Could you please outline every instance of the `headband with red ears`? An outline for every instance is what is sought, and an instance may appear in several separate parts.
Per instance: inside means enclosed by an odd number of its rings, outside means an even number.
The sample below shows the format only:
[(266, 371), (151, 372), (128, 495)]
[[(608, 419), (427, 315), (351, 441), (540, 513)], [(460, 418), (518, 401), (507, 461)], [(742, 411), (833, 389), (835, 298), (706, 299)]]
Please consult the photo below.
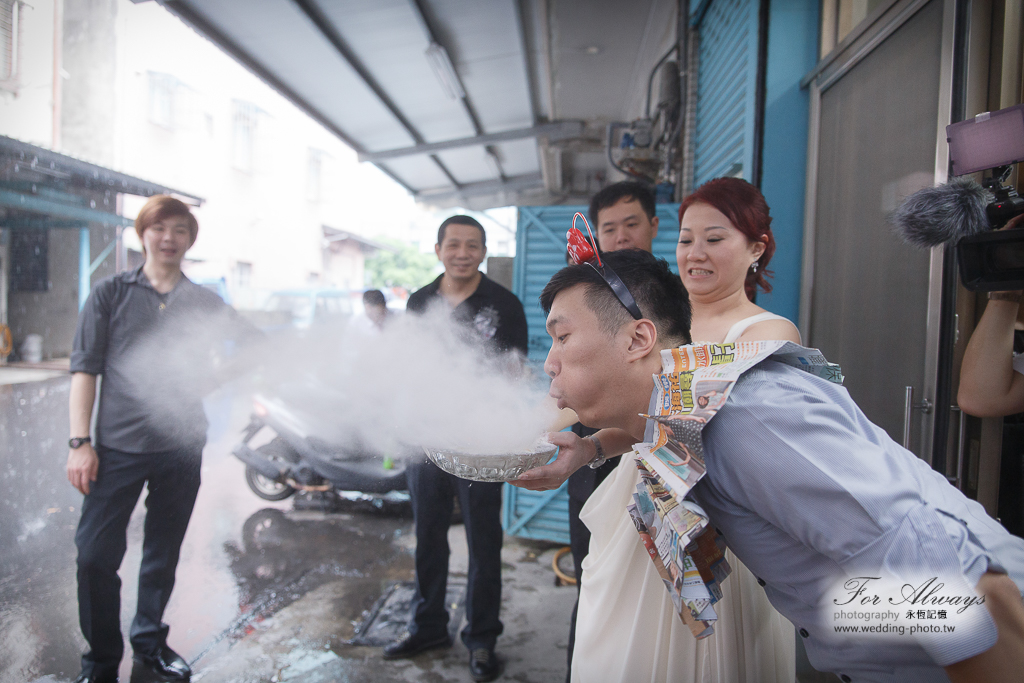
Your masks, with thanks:
[[(577, 211), (573, 218), (573, 226), (566, 233), (568, 254), (575, 265), (589, 265), (599, 274), (610, 287), (618, 299), (635, 320), (641, 320), (643, 316), (637, 304), (625, 284), (612, 268), (601, 260), (591, 229), (585, 216)], [(589, 243), (581, 231), (575, 227), (577, 218), (582, 219), (590, 237)]]

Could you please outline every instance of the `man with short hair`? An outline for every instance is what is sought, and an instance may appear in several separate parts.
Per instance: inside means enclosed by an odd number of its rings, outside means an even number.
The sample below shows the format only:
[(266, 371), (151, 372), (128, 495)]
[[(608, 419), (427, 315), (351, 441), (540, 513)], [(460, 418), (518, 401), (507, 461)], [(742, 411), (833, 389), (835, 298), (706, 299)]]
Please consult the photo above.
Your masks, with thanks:
[(656, 215), (655, 192), (646, 184), (636, 181), (622, 181), (608, 186), (596, 193), (591, 201), (588, 213), (601, 251), (608, 252), (632, 248), (652, 252), (652, 244), (658, 233), (659, 220)]
[[(124, 647), (120, 627), (120, 580), (117, 573), (126, 550), (126, 528), (144, 486), (148, 488), (137, 610), (129, 635), (134, 653), (133, 681), (185, 681), (192, 675), (187, 663), (167, 645), (168, 625), (161, 621), (173, 587), (180, 549), (200, 485), (200, 464), (208, 426), (202, 404), (203, 389), (211, 390), (210, 334), (233, 332), (240, 338), (258, 334), (214, 293), (191, 282), (181, 271), (181, 262), (197, 237), (198, 225), (187, 204), (160, 194), (147, 200), (134, 224), (144, 249), (145, 263), (137, 269), (112, 276), (94, 286), (80, 314), (71, 357), (70, 436), (67, 475), (71, 484), (85, 495), (76, 536), (80, 624), (90, 650), (82, 656), (82, 671), (75, 683), (116, 683)], [(89, 433), (99, 375), (103, 376), (94, 445)]]
[(383, 330), (385, 324), (390, 314), (383, 292), (377, 289), (371, 289), (364, 292), (362, 298), (366, 317), (377, 331)]
[[(738, 377), (723, 407), (702, 431), (706, 471), (687, 496), (701, 506), (736, 556), (758, 576), (772, 604), (798, 628), (815, 669), (834, 672), (844, 681), (951, 681), (955, 683), (1017, 680), (1024, 667), (1024, 540), (1013, 536), (936, 472), (869, 422), (844, 389), (816, 375), (768, 358)], [(690, 307), (665, 263), (635, 249), (603, 257), (635, 299), (643, 316), (633, 318), (603, 275), (589, 265), (568, 266), (555, 274), (540, 296), (553, 342), (544, 369), (552, 378), (550, 393), (560, 407), (572, 408), (587, 425), (625, 430), (638, 442), (651, 440), (650, 424), (641, 414), (650, 412), (655, 376), (662, 373), (661, 352), (689, 342)], [(556, 462), (524, 473), (515, 484), (536, 490), (556, 488), (571, 472), (599, 456), (594, 444), (571, 433), (549, 435), (560, 449)], [(866, 612), (896, 609), (901, 634), (884, 637), (835, 628), (833, 612), (841, 604)], [(619, 592), (605, 575), (603, 599), (625, 612), (638, 583), (656, 585), (661, 581), (638, 535), (631, 546), (638, 575), (622, 576)], [(587, 665), (614, 678), (611, 665), (629, 641), (621, 632), (642, 629), (645, 612), (618, 616), (607, 649), (590, 642)], [(868, 580), (888, 576), (909, 581), (884, 596), (865, 589)], [(583, 605), (600, 613), (588, 613), (588, 625), (614, 618), (600, 611), (613, 605), (590, 597), (585, 582)], [(941, 609), (947, 625), (931, 620)]]
[[(596, 193), (590, 202), (589, 216), (596, 235), (599, 250), (603, 253), (635, 248), (651, 252), (653, 241), (657, 235), (659, 220), (656, 214), (655, 193), (649, 186), (637, 181), (622, 181), (608, 186)], [(582, 563), (589, 551), (590, 531), (578, 516), (592, 493), (617, 466), (620, 459), (617, 455), (597, 468), (580, 468), (569, 477), (567, 489), (569, 513), (570, 547), (573, 555), (578, 594), (581, 587)], [(578, 599), (572, 611), (567, 652), (567, 660), (570, 671), (574, 652)], [(599, 431), (577, 422), (571, 430), (581, 437), (587, 437)]]
[[(469, 564), (466, 597), (467, 624), (460, 635), (470, 654), (469, 669), (474, 681), (491, 681), (500, 674), (500, 663), (494, 652), (496, 640), (504, 628), (499, 618), (501, 595), (501, 549), (503, 537), (500, 521), (501, 483), (470, 482), (444, 472), (429, 461), (410, 465), (406, 470), (414, 514), (416, 587), (408, 636), (383, 648), (386, 659), (411, 657), (423, 651), (452, 645), (448, 632), (449, 615), (445, 605), (449, 552), (447, 536), (456, 495), (463, 515), (469, 553)], [(443, 275), (408, 298), (407, 310), (417, 315), (439, 302), (450, 308), (452, 319), (493, 350), (527, 352), (527, 326), (523, 306), (515, 296), (477, 270), (486, 255), (486, 234), (481, 224), (470, 216), (459, 215), (446, 219), (439, 228), (435, 252), (445, 268)]]

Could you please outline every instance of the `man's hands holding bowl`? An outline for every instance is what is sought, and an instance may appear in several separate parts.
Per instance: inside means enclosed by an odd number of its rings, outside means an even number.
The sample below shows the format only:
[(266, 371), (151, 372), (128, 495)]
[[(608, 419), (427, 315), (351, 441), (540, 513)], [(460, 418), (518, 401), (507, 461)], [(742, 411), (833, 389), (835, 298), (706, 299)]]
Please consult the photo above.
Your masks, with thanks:
[(524, 472), (519, 478), (508, 483), (525, 489), (539, 491), (556, 489), (568, 479), (570, 475), (581, 467), (585, 466), (597, 456), (596, 445), (589, 439), (582, 438), (572, 432), (552, 432), (547, 435), (548, 440), (559, 448), (556, 459), (549, 464), (537, 467)]

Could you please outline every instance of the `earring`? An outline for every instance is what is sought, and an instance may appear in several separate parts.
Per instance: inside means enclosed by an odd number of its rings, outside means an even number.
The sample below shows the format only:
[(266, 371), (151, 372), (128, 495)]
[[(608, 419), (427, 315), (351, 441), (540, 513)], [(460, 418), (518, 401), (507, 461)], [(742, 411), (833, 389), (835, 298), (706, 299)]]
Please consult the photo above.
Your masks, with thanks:
[(756, 261), (752, 263), (751, 268), (752, 272), (755, 273), (757, 272), (758, 265), (757, 261)]

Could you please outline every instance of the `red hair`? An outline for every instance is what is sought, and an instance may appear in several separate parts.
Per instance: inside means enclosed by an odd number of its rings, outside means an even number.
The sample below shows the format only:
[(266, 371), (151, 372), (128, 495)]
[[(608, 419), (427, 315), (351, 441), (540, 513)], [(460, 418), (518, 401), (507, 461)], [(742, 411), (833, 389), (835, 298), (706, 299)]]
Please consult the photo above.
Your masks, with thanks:
[(679, 211), (680, 224), (687, 209), (694, 204), (701, 203), (711, 206), (726, 216), (732, 224), (752, 242), (763, 242), (766, 248), (757, 261), (757, 272), (747, 271), (744, 287), (748, 297), (753, 302), (757, 286), (767, 293), (773, 289), (767, 279), (773, 274), (766, 269), (777, 247), (770, 226), (772, 220), (766, 200), (758, 188), (740, 178), (724, 177), (707, 181), (682, 201)]
[(198, 230), (198, 224), (188, 205), (177, 199), (167, 195), (153, 195), (145, 204), (139, 212), (135, 222), (135, 229), (141, 242), (144, 231), (156, 223), (172, 217), (182, 217), (187, 220), (192, 244), (196, 241)]

